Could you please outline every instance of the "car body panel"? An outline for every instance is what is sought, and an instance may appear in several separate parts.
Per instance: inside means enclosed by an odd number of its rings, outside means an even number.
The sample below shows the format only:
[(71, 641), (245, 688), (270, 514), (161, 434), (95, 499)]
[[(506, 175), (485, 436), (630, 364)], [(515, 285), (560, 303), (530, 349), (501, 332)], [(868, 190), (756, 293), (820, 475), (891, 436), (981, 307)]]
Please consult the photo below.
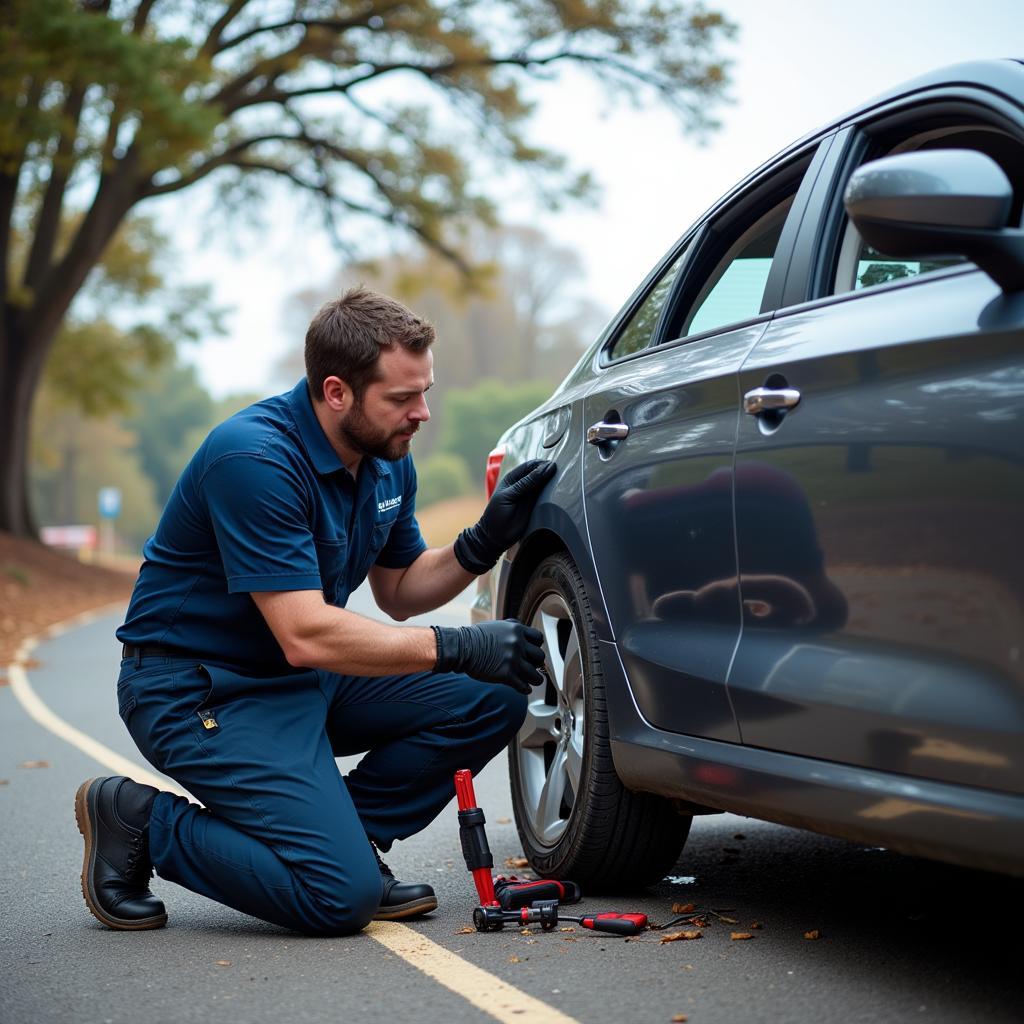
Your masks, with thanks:
[[(826, 277), (843, 222), (842, 193), (847, 177), (868, 152), (868, 133), (878, 126), (985, 109), (991, 122), (1024, 141), (1024, 64), (1003, 60), (944, 68), (897, 87), (799, 140), (742, 180), (681, 236), (543, 406), (505, 433), (504, 473), (528, 457), (554, 458), (560, 471), (537, 505), (528, 534), (481, 583), (473, 621), (507, 614), (538, 561), (554, 550), (568, 550), (579, 568), (592, 606), (615, 770), (628, 788), (891, 848), (1024, 875), (1024, 549), (1024, 293), (1005, 295), (971, 263), (833, 296)], [(673, 294), (682, 290), (719, 218), (728, 221), (763, 182), (814, 152), (786, 222), (760, 317), (666, 345), (664, 315), (648, 349), (609, 363), (603, 354), (684, 245), (689, 247)], [(800, 391), (800, 404), (782, 416), (757, 419), (742, 412), (745, 391), (787, 384)], [(631, 428), (627, 439), (598, 448), (585, 442), (586, 428), (612, 413)]]
[[(733, 741), (740, 739), (724, 685), (740, 627), (732, 517), (732, 465), (738, 414), (736, 371), (767, 325), (763, 323), (648, 353), (646, 357), (607, 369), (584, 402), (586, 425), (615, 415), (631, 427), (627, 439), (600, 446), (585, 443), (582, 459), (587, 524), (597, 576), (614, 637), (627, 664), (627, 677), (645, 717), (662, 728)], [(732, 599), (696, 603), (692, 597), (711, 581), (731, 581)]]
[[(862, 291), (842, 301), (775, 319), (742, 367), (741, 391), (779, 375), (802, 393), (799, 405), (767, 436), (752, 415), (741, 420), (736, 469), (736, 521), (745, 627), (728, 683), (746, 744), (908, 774), (1024, 793), (1024, 544), (1024, 365), (1020, 356), (1024, 319), (994, 329), (978, 328), (986, 313), (1002, 319), (1011, 306), (1024, 313), (1020, 299), (1003, 297), (985, 274), (977, 272), (909, 280), (904, 287)], [(754, 610), (759, 588), (769, 590), (769, 600)]]

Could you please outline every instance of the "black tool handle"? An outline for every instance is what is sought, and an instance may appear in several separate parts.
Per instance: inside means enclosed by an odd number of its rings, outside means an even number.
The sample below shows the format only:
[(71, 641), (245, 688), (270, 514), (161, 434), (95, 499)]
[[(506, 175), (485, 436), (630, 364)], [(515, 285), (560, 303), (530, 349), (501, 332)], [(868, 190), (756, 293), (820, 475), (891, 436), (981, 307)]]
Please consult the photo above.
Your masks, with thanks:
[(514, 909), (525, 906), (539, 900), (556, 900), (562, 904), (577, 903), (581, 897), (580, 887), (575, 882), (547, 879), (526, 881), (512, 877), (500, 876), (493, 882), (497, 898), (504, 909)]
[(493, 867), (493, 857), (489, 847), (484, 827), (485, 817), (482, 809), (475, 807), (465, 810), (459, 810), (458, 815), (460, 830), (460, 839), (467, 868), (473, 870)]

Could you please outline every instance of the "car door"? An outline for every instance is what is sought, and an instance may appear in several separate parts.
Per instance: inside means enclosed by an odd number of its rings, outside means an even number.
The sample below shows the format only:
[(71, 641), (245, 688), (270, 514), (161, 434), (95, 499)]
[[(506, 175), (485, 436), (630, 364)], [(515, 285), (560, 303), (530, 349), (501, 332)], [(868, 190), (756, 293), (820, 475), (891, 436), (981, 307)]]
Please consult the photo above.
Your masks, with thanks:
[[(1024, 791), (1024, 542), (1024, 307), (971, 265), (955, 258), (927, 261), (889, 260), (864, 245), (841, 207), (842, 188), (855, 167), (876, 156), (922, 148), (980, 148), (999, 162), (1015, 184), (1014, 223), (1019, 223), (1024, 185), (1024, 130), (980, 101), (939, 102), (906, 100), (846, 130), (841, 144), (846, 158), (834, 182), (819, 181), (796, 248), (812, 301), (779, 312), (745, 360), (739, 380), (749, 411), (741, 416), (735, 471), (736, 528), (743, 629), (728, 684), (745, 745), (904, 774), (1018, 792)], [(878, 814), (913, 814), (913, 800), (879, 805)], [(765, 393), (782, 407), (757, 411)]]
[(643, 716), (658, 728), (734, 742), (740, 739), (724, 683), (740, 628), (732, 510), (732, 467), (737, 421), (737, 372), (744, 358), (763, 333), (785, 275), (786, 257), (825, 143), (807, 145), (733, 196), (688, 239), (604, 352), (605, 367), (584, 399), (584, 500), (587, 528), (609, 629), (618, 649), (634, 698)]

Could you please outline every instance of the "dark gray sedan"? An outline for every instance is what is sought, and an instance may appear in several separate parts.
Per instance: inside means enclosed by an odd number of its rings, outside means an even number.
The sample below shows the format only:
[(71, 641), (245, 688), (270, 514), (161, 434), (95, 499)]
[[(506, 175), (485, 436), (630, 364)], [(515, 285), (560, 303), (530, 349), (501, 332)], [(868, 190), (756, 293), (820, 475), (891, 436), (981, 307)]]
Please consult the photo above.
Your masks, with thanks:
[(473, 619), (515, 616), (540, 628), (546, 637), (546, 683), (534, 690), (526, 723), (509, 751), (517, 826), (534, 869), (600, 887), (657, 880), (677, 860), (695, 814), (725, 810), (950, 861), (1024, 875), (1024, 231), (1024, 63), (1008, 60), (946, 68), (887, 93), (791, 146), (745, 179), (680, 237), (549, 400), (505, 434), (488, 464), (490, 481), (529, 457), (556, 459), (560, 472), (537, 506), (529, 535), (480, 583)]

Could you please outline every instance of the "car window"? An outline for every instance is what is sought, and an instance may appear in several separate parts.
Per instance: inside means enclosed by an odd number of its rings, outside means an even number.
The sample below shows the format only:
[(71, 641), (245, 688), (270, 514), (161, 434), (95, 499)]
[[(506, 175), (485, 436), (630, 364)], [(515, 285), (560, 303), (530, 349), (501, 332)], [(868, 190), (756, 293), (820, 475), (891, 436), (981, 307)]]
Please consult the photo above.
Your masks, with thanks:
[(619, 335), (609, 353), (610, 358), (614, 359), (623, 357), (646, 348), (650, 342), (660, 316), (662, 309), (675, 281), (688, 246), (684, 246), (648, 294)]
[[(958, 124), (936, 127), (899, 138), (880, 140), (866, 151), (862, 164), (887, 155), (933, 149), (969, 149), (982, 152), (996, 160), (1007, 175), (1014, 187), (1014, 198), (1010, 223), (1019, 225), (1024, 196), (1024, 145), (1002, 130), (987, 126)], [(964, 258), (956, 255), (918, 260), (894, 259), (881, 254), (862, 239), (854, 226), (845, 215), (832, 287), (833, 294), (859, 290), (892, 281), (914, 277), (966, 262)]]
[(761, 309), (765, 288), (786, 217), (794, 197), (789, 196), (744, 231), (715, 266), (697, 295), (683, 324), (679, 338), (700, 333), (726, 324), (749, 319), (758, 315)]

